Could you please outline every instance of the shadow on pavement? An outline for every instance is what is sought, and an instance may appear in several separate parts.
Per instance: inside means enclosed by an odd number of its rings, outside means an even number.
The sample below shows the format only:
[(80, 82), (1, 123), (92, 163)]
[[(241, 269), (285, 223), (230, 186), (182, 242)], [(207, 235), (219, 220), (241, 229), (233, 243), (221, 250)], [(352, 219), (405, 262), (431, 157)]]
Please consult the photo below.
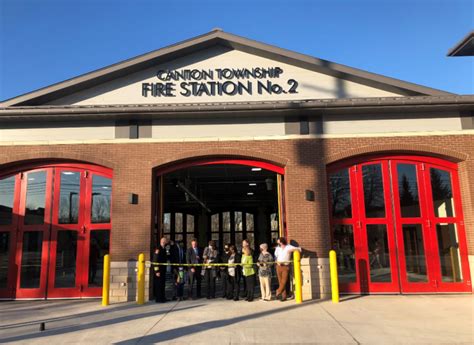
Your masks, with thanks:
[[(106, 308), (101, 309), (72, 315), (68, 315), (52, 318), (47, 318), (28, 321), (8, 324), (4, 325), (0, 324), (0, 330), (26, 326), (31, 325), (39, 324), (43, 322), (50, 322), (81, 318), (92, 316), (106, 312), (111, 313), (120, 311), (134, 309), (142, 307), (136, 304), (126, 304), (124, 305), (110, 306)], [(31, 313), (33, 313), (36, 311), (44, 311), (44, 309), (56, 306), (52, 304), (47, 306), (32, 306), (31, 304), (29, 308), (10, 310), (15, 313), (20, 311), (27, 310)], [(2, 318), (8, 319), (8, 311), (6, 312), (2, 311)], [(75, 305), (69, 304), (69, 309), (73, 309)], [(55, 304), (59, 308), (57, 309), (62, 309), (63, 306)], [(100, 301), (94, 304), (99, 305)]]
[(369, 296), (368, 295), (364, 295), (363, 294), (359, 295), (344, 295), (340, 297), (340, 302), (344, 302), (348, 301), (365, 297)]
[[(104, 320), (96, 320), (83, 324), (75, 324), (71, 326), (65, 326), (54, 329), (44, 331), (40, 333), (36, 332), (31, 334), (17, 335), (1, 339), (1, 342), (11, 342), (28, 340), (52, 336), (57, 335), (61, 335), (81, 330), (91, 329), (108, 326), (116, 324), (154, 316), (163, 315), (167, 313), (177, 305), (173, 303), (168, 309), (156, 311), (156, 310), (150, 312), (131, 315), (127, 315)], [(102, 309), (93, 312), (89, 312), (76, 315), (70, 315), (64, 318), (50, 319), (50, 322), (57, 322), (65, 320), (75, 320), (78, 318), (90, 317), (99, 314), (103, 314), (107, 310)], [(202, 304), (175, 309), (177, 311), (197, 308), (203, 305)], [(47, 321), (36, 321), (32, 324), (43, 322), (49, 322)], [(134, 309), (141, 307), (142, 306), (134, 306)], [(124, 308), (120, 308), (120, 310), (129, 309), (130, 308)], [(0, 329), (6, 329), (6, 327), (0, 327)], [(8, 327), (11, 328), (13, 324)], [(119, 310), (113, 310), (113, 312)], [(17, 324), (19, 328), (21, 326)]]
[(293, 305), (276, 309), (264, 311), (252, 314), (248, 314), (230, 318), (219, 320), (208, 321), (189, 325), (182, 327), (175, 328), (158, 333), (143, 336), (116, 343), (115, 344), (125, 345), (142, 343), (146, 344), (170, 341), (180, 337), (182, 337), (201, 332), (207, 330), (220, 328), (236, 324), (237, 323), (275, 314), (282, 313), (297, 308), (301, 308), (321, 302), (320, 300), (314, 300), (312, 301), (308, 301), (301, 305)]

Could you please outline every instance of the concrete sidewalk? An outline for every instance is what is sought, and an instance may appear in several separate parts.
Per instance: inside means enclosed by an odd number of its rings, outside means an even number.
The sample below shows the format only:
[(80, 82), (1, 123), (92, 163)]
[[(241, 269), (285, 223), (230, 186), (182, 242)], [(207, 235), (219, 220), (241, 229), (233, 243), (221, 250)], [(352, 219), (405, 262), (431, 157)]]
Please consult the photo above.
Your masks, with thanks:
[[(254, 343), (369, 344), (474, 344), (474, 295), (435, 295), (430, 296), (348, 296), (337, 306), (328, 301), (311, 301), (298, 305), (291, 301), (254, 302), (200, 299), (192, 301), (174, 302), (163, 304), (148, 303), (142, 307), (131, 303), (101, 307), (99, 300), (74, 301), (73, 300), (0, 302), (0, 343), (57, 344), (110, 344), (144, 344), (164, 342), (190, 344), (223, 344)], [(46, 322), (46, 331), (39, 332), (39, 322)]]

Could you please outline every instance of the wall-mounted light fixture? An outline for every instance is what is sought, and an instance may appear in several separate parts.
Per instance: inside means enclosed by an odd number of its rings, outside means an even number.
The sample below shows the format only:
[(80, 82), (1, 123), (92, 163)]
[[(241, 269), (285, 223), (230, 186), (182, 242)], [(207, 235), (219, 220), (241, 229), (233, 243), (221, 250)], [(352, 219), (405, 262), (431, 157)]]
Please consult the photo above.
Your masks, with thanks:
[(138, 204), (138, 194), (130, 193), (129, 194), (128, 199), (128, 203), (131, 204)]
[(315, 195), (314, 191), (310, 190), (306, 190), (305, 193), (305, 199), (308, 201), (314, 201), (315, 199)]

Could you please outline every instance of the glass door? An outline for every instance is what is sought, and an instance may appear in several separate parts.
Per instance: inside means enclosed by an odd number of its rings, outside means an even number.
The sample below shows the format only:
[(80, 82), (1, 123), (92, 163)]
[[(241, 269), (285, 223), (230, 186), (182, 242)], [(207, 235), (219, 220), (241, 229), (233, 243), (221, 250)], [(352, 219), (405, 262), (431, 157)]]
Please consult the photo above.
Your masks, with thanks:
[(82, 289), (83, 262), (84, 228), (84, 210), (85, 206), (84, 201), (85, 188), (84, 177), (85, 173), (83, 171), (69, 168), (56, 168), (55, 172), (54, 189), (54, 204), (52, 218), (52, 228), (50, 250), (50, 258), (48, 288), (48, 298), (69, 297), (79, 297)]
[(15, 195), (19, 193), (20, 187), (20, 180), (18, 175), (12, 175), (0, 178), (0, 298), (10, 298), (14, 297), (16, 278), (16, 272), (12, 269), (15, 261), (15, 249), (17, 229), (18, 213), (18, 199)]
[(417, 163), (410, 161), (390, 161), (392, 181), (392, 187), (394, 198), (395, 222), (398, 246), (398, 256), (400, 271), (401, 292), (426, 292), (433, 291), (435, 287), (434, 277), (432, 273), (432, 262), (428, 259), (431, 257), (430, 242), (430, 224), (426, 220), (427, 215), (423, 163)]
[(82, 297), (93, 297), (100, 296), (102, 291), (103, 277), (103, 259), (105, 255), (109, 253), (110, 245), (111, 217), (112, 187), (112, 177), (90, 172), (87, 176), (87, 180), (85, 192), (85, 202), (84, 225), (82, 230), (84, 234), (84, 245), (82, 250), (84, 270), (82, 274), (83, 280), (82, 287)]
[(471, 282), (468, 263), (467, 246), (465, 239), (465, 232), (460, 200), (459, 183), (457, 174), (453, 173), (447, 168), (429, 164), (426, 164), (425, 172), (427, 184), (429, 185), (427, 196), (428, 219), (431, 229), (431, 237), (433, 257), (432, 263), (437, 291), (444, 292), (468, 292), (472, 291)]
[(359, 237), (360, 229), (360, 223), (358, 220), (357, 199), (357, 195), (350, 192), (356, 184), (354, 172), (355, 167), (341, 169), (329, 174), (331, 220), (332, 232), (332, 246), (337, 254), (337, 258), (339, 281), (342, 291), (347, 292), (360, 292), (360, 282), (367, 276), (359, 273), (365, 265), (360, 259), (359, 249), (356, 252), (360, 242), (355, 240)]
[(393, 230), (393, 219), (390, 190), (389, 169), (387, 161), (356, 166), (356, 177), (358, 185), (359, 223), (360, 232), (355, 244), (359, 250), (358, 260), (358, 267), (360, 278), (360, 285), (361, 291), (366, 293), (379, 292), (399, 292), (398, 269), (396, 257), (396, 251), (395, 238)]
[(41, 170), (34, 170), (21, 174), (21, 192), (19, 212), (18, 236), (16, 250), (16, 264), (18, 268), (18, 274), (16, 292), (16, 298), (45, 298), (47, 281), (48, 249), (50, 229), (51, 211), (52, 169), (43, 169)]

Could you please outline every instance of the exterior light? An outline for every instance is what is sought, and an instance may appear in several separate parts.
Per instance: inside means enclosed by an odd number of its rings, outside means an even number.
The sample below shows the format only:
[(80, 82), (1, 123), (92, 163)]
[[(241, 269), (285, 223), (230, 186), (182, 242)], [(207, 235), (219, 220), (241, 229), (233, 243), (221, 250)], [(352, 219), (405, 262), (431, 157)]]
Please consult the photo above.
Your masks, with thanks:
[(250, 196), (253, 195), (255, 194), (252, 192), (249, 192), (246, 194)]
[(249, 186), (255, 186), (258, 184), (254, 183), (249, 183)]
[(75, 173), (73, 172), (65, 171), (67, 172), (62, 172), (62, 174), (67, 175), (72, 175)]
[(260, 171), (263, 169), (261, 168), (252, 168), (251, 171)]

